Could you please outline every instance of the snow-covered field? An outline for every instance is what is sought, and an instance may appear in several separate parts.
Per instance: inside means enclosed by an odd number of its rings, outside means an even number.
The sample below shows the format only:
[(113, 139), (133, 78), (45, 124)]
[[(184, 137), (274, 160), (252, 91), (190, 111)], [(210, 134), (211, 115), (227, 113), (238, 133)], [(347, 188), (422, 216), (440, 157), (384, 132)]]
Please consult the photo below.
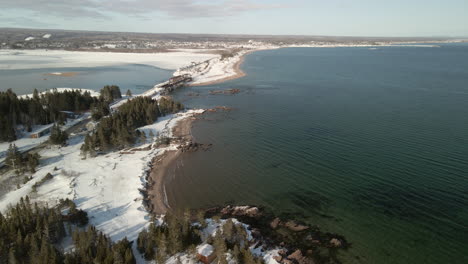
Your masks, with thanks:
[[(175, 149), (175, 146), (159, 149), (153, 149), (142, 151), (131, 151), (133, 154), (121, 154), (121, 152), (114, 152), (93, 158), (83, 159), (80, 155), (80, 148), (84, 139), (84, 135), (78, 135), (71, 138), (68, 145), (64, 147), (52, 146), (39, 152), (42, 158), (40, 167), (31, 180), (18, 189), (7, 194), (0, 202), (0, 211), (4, 212), (10, 204), (16, 204), (20, 198), (26, 195), (30, 195), (33, 201), (42, 202), (51, 204), (59, 199), (72, 198), (79, 208), (87, 211), (92, 224), (116, 241), (126, 237), (130, 240), (136, 239), (137, 235), (149, 222), (150, 218), (142, 203), (142, 196), (138, 189), (144, 187), (146, 171), (150, 162), (154, 156), (162, 154), (166, 150)], [(204, 110), (191, 110), (186, 112), (167, 116), (159, 119), (156, 123), (143, 128), (148, 137), (147, 143), (138, 147), (143, 148), (153, 143), (148, 134), (152, 130), (155, 135), (165, 133), (169, 135), (177, 122), (194, 114), (202, 112)], [(38, 187), (36, 192), (33, 192), (33, 185), (43, 179), (48, 172), (55, 176)]]
[(200, 62), (220, 56), (215, 54), (210, 54), (208, 49), (206, 53), (201, 53), (200, 50), (188, 50), (184, 49), (183, 51), (178, 51), (159, 53), (129, 53), (107, 52), (90, 52), (74, 51), (52, 50), (0, 50), (0, 69), (29, 69), (52, 68), (81, 67), (89, 67), (106, 66), (128, 64), (141, 64), (153, 66), (165, 69), (175, 70), (181, 67), (188, 65), (192, 62)]

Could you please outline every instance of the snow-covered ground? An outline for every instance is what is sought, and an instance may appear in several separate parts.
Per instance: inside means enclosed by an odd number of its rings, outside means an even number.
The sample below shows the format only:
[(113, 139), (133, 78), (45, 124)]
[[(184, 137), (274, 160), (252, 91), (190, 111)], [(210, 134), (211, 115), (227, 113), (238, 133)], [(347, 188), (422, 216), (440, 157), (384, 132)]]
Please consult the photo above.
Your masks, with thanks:
[(153, 66), (165, 69), (175, 70), (181, 67), (188, 65), (192, 62), (201, 62), (212, 58), (219, 57), (219, 55), (213, 54), (208, 49), (205, 53), (201, 53), (200, 50), (186, 50), (160, 53), (129, 53), (107, 52), (90, 52), (74, 51), (52, 50), (0, 50), (0, 69), (29, 69), (52, 68), (79, 67), (91, 67), (130, 64), (141, 64)]
[[(165, 148), (130, 152), (133, 154), (122, 154), (122, 152), (114, 152), (93, 158), (83, 159), (80, 155), (80, 148), (84, 139), (84, 135), (76, 135), (70, 139), (67, 146), (63, 147), (54, 146), (40, 150), (41, 160), (41, 165), (33, 176), (33, 179), (16, 190), (9, 193), (0, 201), (0, 211), (4, 212), (10, 204), (16, 204), (20, 198), (26, 195), (30, 195), (33, 201), (44, 202), (51, 204), (59, 199), (69, 198), (75, 201), (77, 207), (86, 211), (90, 219), (90, 223), (109, 236), (112, 240), (116, 241), (126, 237), (130, 240), (135, 240), (139, 233), (149, 222), (150, 218), (142, 203), (142, 196), (138, 189), (143, 187), (149, 164), (154, 156), (162, 154), (166, 150), (175, 149), (176, 145)], [(202, 112), (204, 110), (189, 110), (189, 111), (160, 118), (156, 123), (141, 129), (147, 133), (148, 141), (138, 147), (143, 148), (153, 143), (148, 134), (152, 130), (154, 135), (165, 133), (170, 135), (173, 128), (177, 122), (194, 114)], [(33, 185), (43, 179), (48, 172), (55, 176), (38, 187), (36, 192), (33, 192)]]
[[(31, 134), (38, 132), (53, 126), (53, 122), (52, 124), (45, 125), (35, 126), (31, 132), (24, 131), (17, 137), (21, 137), (13, 142), (0, 142), (0, 164), (5, 160), (5, 156), (10, 144), (15, 144), (19, 151), (22, 152), (27, 151), (38, 146), (39, 145), (45, 142), (49, 139), (49, 135), (45, 135), (41, 137), (37, 138), (30, 138)], [(86, 119), (90, 118), (90, 113), (85, 113), (80, 117), (76, 119), (67, 119), (67, 122), (60, 128), (63, 130), (67, 129), (73, 126)]]
[(236, 52), (234, 56), (222, 59), (221, 57), (217, 57), (204, 61), (200, 63), (192, 63), (192, 65), (180, 68), (174, 73), (174, 76), (178, 75), (189, 74), (192, 76), (193, 80), (190, 84), (195, 85), (200, 85), (228, 79), (239, 75), (237, 67), (238, 63), (242, 60), (245, 55), (250, 52), (269, 49), (274, 49), (279, 48), (274, 46), (261, 46), (254, 49), (243, 49)]

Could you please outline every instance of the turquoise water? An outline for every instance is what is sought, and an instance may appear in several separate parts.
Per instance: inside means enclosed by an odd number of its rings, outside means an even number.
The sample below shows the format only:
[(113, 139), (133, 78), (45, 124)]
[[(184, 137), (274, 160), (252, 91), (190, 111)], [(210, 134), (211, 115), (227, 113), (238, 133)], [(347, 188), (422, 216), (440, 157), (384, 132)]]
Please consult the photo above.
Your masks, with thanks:
[[(343, 234), (353, 244), (351, 249), (340, 257), (347, 263), (468, 263), (468, 44), (447, 44), (437, 48), (405, 47), (384, 47), (374, 50), (363, 48), (294, 48), (256, 52), (247, 57), (242, 67), (248, 75), (244, 78), (213, 86), (182, 88), (175, 96), (190, 107), (211, 107), (219, 105), (233, 107), (232, 111), (209, 114), (194, 124), (193, 133), (198, 142), (215, 144), (210, 151), (185, 154), (173, 174), (172, 182), (166, 186), (170, 205), (180, 207), (204, 207), (228, 202), (263, 205), (279, 214), (294, 215), (326, 230)], [(209, 90), (237, 88), (242, 92), (236, 95), (209, 95)], [(188, 96), (193, 92), (201, 93), (198, 97)]]
[[(123, 94), (129, 89), (135, 94), (141, 93), (151, 88), (156, 84), (168, 80), (172, 75), (172, 71), (162, 69), (150, 66), (132, 64), (130, 65), (109, 66), (101, 67), (77, 68), (50, 68), (18, 70), (0, 70), (0, 91), (4, 91), (11, 87), (17, 94), (31, 94), (35, 87), (40, 91), (58, 87), (83, 88), (99, 91), (103, 86), (115, 84), (119, 85)], [(51, 72), (76, 72), (77, 75), (70, 77), (47, 75), (43, 75)]]

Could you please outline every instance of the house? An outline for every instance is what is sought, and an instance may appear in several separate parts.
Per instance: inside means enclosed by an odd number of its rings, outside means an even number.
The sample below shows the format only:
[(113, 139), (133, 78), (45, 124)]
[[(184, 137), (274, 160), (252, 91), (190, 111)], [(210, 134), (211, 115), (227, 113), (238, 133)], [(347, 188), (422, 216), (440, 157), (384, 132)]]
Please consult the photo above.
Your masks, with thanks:
[(205, 243), (196, 248), (197, 252), (197, 259), (201, 262), (205, 264), (210, 264), (216, 257), (216, 255), (213, 246), (209, 244)]
[(39, 138), (49, 133), (50, 133), (51, 129), (51, 127), (46, 127), (48, 128), (45, 128), (41, 130), (31, 133), (30, 136), (32, 138)]

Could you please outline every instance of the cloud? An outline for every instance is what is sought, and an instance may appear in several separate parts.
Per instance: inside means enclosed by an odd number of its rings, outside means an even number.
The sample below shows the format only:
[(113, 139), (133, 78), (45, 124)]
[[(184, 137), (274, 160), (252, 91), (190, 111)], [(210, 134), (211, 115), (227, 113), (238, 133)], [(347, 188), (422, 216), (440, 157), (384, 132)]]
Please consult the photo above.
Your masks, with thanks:
[(214, 1), (210, 2), (198, 0), (74, 0), (70, 1), (62, 0), (0, 0), (1, 12), (10, 9), (32, 11), (39, 15), (50, 15), (58, 17), (75, 18), (85, 17), (92, 18), (101, 18), (106, 17), (111, 13), (139, 17), (148, 17), (155, 13), (161, 13), (173, 18), (195, 18), (218, 17), (231, 16), (254, 10), (264, 10), (280, 8), (284, 6), (273, 4), (267, 4), (261, 3), (257, 0), (234, 0)]
[(34, 25), (37, 27), (48, 27), (52, 26), (52, 24), (39, 20), (29, 17), (25, 16), (17, 17), (19, 16), (13, 17), (9, 16), (9, 17), (4, 16), (0, 14), (0, 23), (4, 26), (17, 26), (30, 27), (28, 26)]

